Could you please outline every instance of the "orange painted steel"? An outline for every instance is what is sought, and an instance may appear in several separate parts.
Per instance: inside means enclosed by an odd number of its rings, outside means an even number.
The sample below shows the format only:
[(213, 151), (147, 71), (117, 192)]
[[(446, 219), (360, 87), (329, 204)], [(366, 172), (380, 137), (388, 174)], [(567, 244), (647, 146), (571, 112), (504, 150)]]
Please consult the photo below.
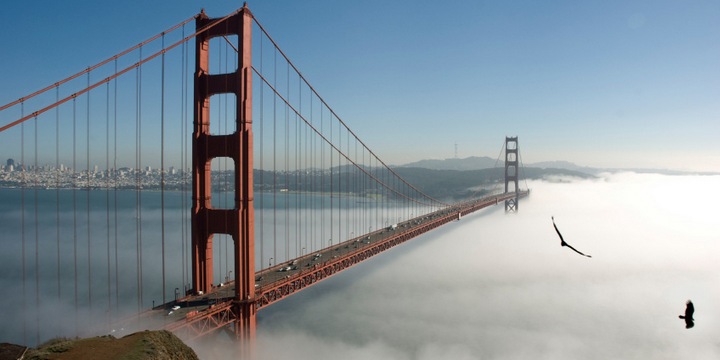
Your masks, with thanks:
[[(238, 13), (219, 19), (210, 19), (203, 12), (195, 19), (198, 32), (196, 39), (196, 62), (194, 98), (194, 115), (192, 179), (192, 284), (194, 294), (219, 293), (213, 286), (213, 255), (212, 240), (214, 234), (230, 234), (234, 241), (234, 294), (222, 296), (219, 304), (208, 304), (190, 312), (183, 319), (164, 327), (187, 339), (197, 338), (234, 323), (235, 336), (244, 342), (244, 352), (251, 355), (256, 331), (256, 314), (258, 310), (422, 234), (483, 208), (527, 195), (516, 187), (514, 192), (507, 192), (508, 173), (506, 169), (506, 193), (454, 205), (431, 214), (408, 221), (407, 226), (393, 231), (378, 231), (364, 236), (379, 236), (381, 240), (361, 246), (329, 260), (278, 279), (261, 287), (255, 288), (256, 276), (273, 270), (267, 269), (256, 274), (254, 268), (253, 144), (252, 125), (252, 88), (251, 33), (253, 17), (245, 4)], [(211, 160), (219, 157), (230, 157), (235, 163), (235, 207), (231, 209), (213, 209), (211, 199)], [(228, 135), (211, 135), (210, 130), (210, 98), (213, 94), (235, 94), (237, 110), (236, 132)], [(238, 35), (238, 67), (235, 72), (224, 74), (209, 74), (210, 38)], [(311, 254), (295, 260), (307, 259)]]
[(460, 217), (517, 196), (526, 196), (529, 192), (520, 192), (519, 194), (513, 193), (503, 194), (475, 201), (465, 202), (437, 212), (443, 214), (416, 226), (410, 227), (371, 245), (363, 247), (353, 252), (326, 262), (309, 271), (304, 271), (287, 277), (258, 290), (256, 307), (260, 309), (278, 301), (296, 292), (338, 273), (371, 257), (392, 248), (429, 231), (456, 220)]
[[(408, 221), (412, 223), (423, 218), (431, 218), (416, 225), (405, 228), (398, 228), (397, 232), (381, 240), (315, 266), (311, 269), (298, 272), (257, 289), (254, 296), (253, 310), (257, 311), (360, 263), (380, 253), (393, 248), (411, 239), (451, 222), (455, 221), (463, 216), (490, 206), (497, 205), (507, 200), (527, 196), (530, 191), (520, 191), (485, 197), (478, 200), (469, 201)], [(225, 301), (216, 305), (212, 305), (205, 310), (194, 312), (178, 322), (169, 325), (164, 328), (173, 332), (183, 339), (192, 339), (205, 335), (232, 323), (238, 319), (238, 314), (235, 310), (235, 303), (231, 301)], [(272, 271), (272, 269), (266, 269), (256, 274), (257, 277)], [(299, 260), (314, 256), (309, 254), (295, 260)], [(355, 240), (347, 240), (348, 244)], [(366, 234), (359, 238), (365, 237), (370, 234)], [(334, 246), (341, 246), (345, 243)]]
[[(193, 151), (192, 167), (193, 199), (191, 220), (192, 226), (192, 276), (193, 292), (211, 292), (213, 280), (213, 234), (230, 234), (234, 240), (235, 278), (235, 294), (230, 306), (233, 310), (204, 314), (205, 324), (223, 326), (231, 319), (236, 323), (235, 329), (237, 337), (251, 344), (255, 336), (256, 322), (254, 299), (255, 288), (254, 257), (254, 226), (253, 185), (252, 84), (251, 44), (252, 15), (246, 5), (240, 11), (231, 16), (220, 19), (210, 19), (202, 12), (196, 19), (196, 29), (209, 29), (196, 35), (196, 69), (195, 73)], [(229, 157), (235, 162), (234, 209), (213, 209), (211, 199), (211, 160), (220, 157)], [(209, 74), (210, 38), (236, 34), (239, 40), (238, 55), (238, 67), (235, 72), (224, 74)], [(211, 135), (210, 130), (210, 97), (216, 94), (235, 94), (237, 110), (236, 132), (228, 135)], [(222, 314), (221, 320), (211, 321), (217, 314)], [(198, 331), (203, 334), (205, 328), (201, 326)]]
[[(519, 185), (518, 181), (519, 177), (518, 136), (514, 137), (506, 137), (505, 142), (505, 194), (511, 191), (509, 184), (513, 184), (512, 192), (516, 194), (519, 190)], [(512, 198), (505, 200), (505, 212), (518, 212), (518, 198)]]
[(211, 306), (205, 311), (188, 314), (184, 321), (171, 324), (165, 327), (165, 329), (171, 331), (177, 336), (184, 340), (193, 340), (213, 332), (218, 329), (237, 321), (238, 317), (235, 311), (236, 308), (233, 301), (227, 301), (223, 303)]

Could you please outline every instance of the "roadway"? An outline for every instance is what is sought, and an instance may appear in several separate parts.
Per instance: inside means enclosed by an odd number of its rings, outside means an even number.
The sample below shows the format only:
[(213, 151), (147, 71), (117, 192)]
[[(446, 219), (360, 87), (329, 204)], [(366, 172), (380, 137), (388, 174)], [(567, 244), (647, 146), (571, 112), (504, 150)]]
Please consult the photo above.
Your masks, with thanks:
[[(462, 216), (489, 206), (500, 204), (516, 195), (511, 193), (490, 196), (477, 200), (462, 203), (386, 227), (286, 262), (280, 263), (255, 273), (255, 303), (258, 310), (315, 283), (407, 240), (452, 221), (457, 220)], [(209, 293), (187, 296), (142, 313), (133, 319), (147, 328), (164, 328), (177, 332), (184, 327), (196, 327), (189, 335), (199, 336), (231, 323), (234, 319), (232, 306), (235, 295), (235, 287), (233, 281), (213, 288)], [(526, 196), (528, 192), (522, 192), (519, 197)], [(131, 323), (125, 326), (131, 328)]]

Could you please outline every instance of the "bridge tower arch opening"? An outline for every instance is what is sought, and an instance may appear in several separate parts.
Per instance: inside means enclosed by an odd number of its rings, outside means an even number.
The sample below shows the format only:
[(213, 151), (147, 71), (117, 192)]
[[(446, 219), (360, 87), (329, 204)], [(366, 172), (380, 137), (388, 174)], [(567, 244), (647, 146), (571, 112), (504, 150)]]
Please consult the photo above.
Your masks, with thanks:
[[(191, 248), (192, 284), (194, 293), (211, 291), (213, 284), (213, 234), (227, 234), (233, 238), (233, 246), (235, 291), (234, 295), (235, 329), (236, 336), (242, 340), (254, 340), (256, 327), (254, 241), (253, 170), (252, 95), (251, 32), (253, 19), (248, 7), (244, 6), (240, 11), (228, 17), (215, 19), (210, 18), (203, 12), (196, 18), (196, 41), (194, 85), (194, 117), (192, 147), (192, 211), (191, 215), (192, 233)], [(232, 187), (234, 191), (234, 207), (225, 209), (215, 208), (212, 203), (211, 182), (212, 160), (224, 157), (232, 159), (235, 174)], [(211, 108), (210, 97), (220, 94), (234, 94), (236, 110), (235, 131), (229, 134), (213, 135), (210, 131)], [(238, 65), (234, 72), (210, 74), (211, 38), (226, 37), (238, 38)]]
[(506, 137), (505, 142), (505, 194), (513, 192), (516, 194), (515, 198), (512, 198), (505, 201), (505, 212), (517, 212), (519, 200), (519, 189), (518, 178), (519, 174), (518, 157), (518, 136), (514, 137)]

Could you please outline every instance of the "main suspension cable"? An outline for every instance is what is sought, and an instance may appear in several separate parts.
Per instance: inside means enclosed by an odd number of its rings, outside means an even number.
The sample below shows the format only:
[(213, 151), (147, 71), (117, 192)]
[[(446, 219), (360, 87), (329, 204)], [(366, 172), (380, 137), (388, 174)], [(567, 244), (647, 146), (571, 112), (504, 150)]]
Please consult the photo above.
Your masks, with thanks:
[[(285, 60), (293, 69), (313, 93), (338, 121), (341, 124), (354, 136), (356, 140), (360, 142), (377, 160), (395, 176), (408, 186), (409, 186), (420, 194), (437, 203), (445, 206), (449, 206), (449, 204), (444, 203), (425, 194), (414, 186), (409, 183), (378, 157), (347, 125), (332, 109), (329, 105), (319, 94), (284, 52), (280, 49), (278, 45), (264, 28), (253, 15), (253, 20), (266, 37), (271, 41), (277, 52), (281, 54)], [(253, 66), (253, 70), (257, 73), (257, 71)]]
[(59, 86), (88, 73), (113, 61), (117, 61), (117, 59), (147, 44), (152, 42), (165, 34), (173, 31), (195, 19), (199, 16), (197, 14), (191, 17), (161, 33), (154, 36), (144, 41), (113, 56), (69, 77), (28, 95), (0, 107), (0, 111), (1, 111), (30, 99), (47, 91), (53, 88), (58, 88)]
[[(312, 125), (312, 123), (295, 109), (284, 96), (283, 97), (273, 85), (269, 84), (268, 80), (253, 67), (253, 70), (261, 79), (264, 82), (272, 89), (276, 96), (273, 98), (280, 98), (285, 104), (288, 107), (297, 114), (299, 118), (317, 134), (322, 139), (343, 157), (353, 164), (356, 167), (361, 169), (364, 173), (372, 178), (377, 182), (385, 187), (390, 191), (401, 197), (407, 198), (422, 205), (433, 206), (431, 203), (425, 203), (414, 199), (410, 199), (407, 195), (403, 194), (389, 185), (387, 180), (383, 182), (370, 172), (364, 169), (355, 161), (346, 154), (341, 151), (338, 146), (332, 143), (332, 139), (323, 134), (321, 130)], [(331, 176), (331, 194), (333, 191), (332, 171), (333, 161), (332, 156), (330, 156), (331, 162), (330, 166)], [(397, 174), (388, 168), (384, 168), (388, 173), (388, 177), (390, 174)], [(384, 164), (382, 161), (375, 156), (376, 161)], [(436, 201), (438, 204), (448, 205), (437, 200)], [(330, 123), (331, 129), (330, 133), (332, 134), (332, 122)], [(423, 194), (422, 192), (414, 188), (418, 193)], [(401, 177), (397, 177), (401, 181), (405, 182)], [(426, 196), (429, 200), (434, 198)], [(371, 154), (372, 152), (368, 149)]]
[[(240, 9), (232, 13), (211, 23), (167, 47), (164, 49), (142, 59), (138, 62), (120, 71), (116, 71), (114, 75), (107, 77), (100, 81), (74, 93), (54, 103), (44, 107), (28, 115), (24, 115), (19, 119), (10, 123), (0, 127), (0, 133), (23, 122), (33, 117), (41, 114), (73, 99), (98, 87), (120, 76), (133, 70), (154, 59), (168, 51), (184, 43), (202, 33), (208, 31), (221, 22), (241, 11)], [(136, 47), (141, 53), (143, 45), (142, 43)], [(82, 71), (81, 75), (86, 73)]]

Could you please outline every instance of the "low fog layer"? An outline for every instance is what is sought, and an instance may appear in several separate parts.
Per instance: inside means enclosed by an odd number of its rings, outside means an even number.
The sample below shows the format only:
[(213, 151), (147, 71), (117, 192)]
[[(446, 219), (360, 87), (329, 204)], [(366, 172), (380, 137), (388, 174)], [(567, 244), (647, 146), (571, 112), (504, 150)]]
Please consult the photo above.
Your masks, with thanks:
[[(315, 359), (319, 358), (366, 359), (630, 359), (720, 359), (720, 298), (718, 262), (720, 230), (712, 206), (720, 201), (719, 178), (627, 174), (607, 175), (599, 180), (588, 180), (529, 182), (531, 197), (521, 200), (519, 213), (505, 215), (501, 206), (476, 214), (425, 235), (357, 267), (259, 312), (257, 352), (260, 359)], [(226, 359), (234, 349), (233, 344), (216, 338), (215, 349), (196, 343), (194, 347), (204, 359)], [(688, 298), (695, 302), (695, 327), (687, 330), (680, 318)], [(568, 243), (593, 257), (588, 259), (562, 246), (552, 226), (551, 215)]]

